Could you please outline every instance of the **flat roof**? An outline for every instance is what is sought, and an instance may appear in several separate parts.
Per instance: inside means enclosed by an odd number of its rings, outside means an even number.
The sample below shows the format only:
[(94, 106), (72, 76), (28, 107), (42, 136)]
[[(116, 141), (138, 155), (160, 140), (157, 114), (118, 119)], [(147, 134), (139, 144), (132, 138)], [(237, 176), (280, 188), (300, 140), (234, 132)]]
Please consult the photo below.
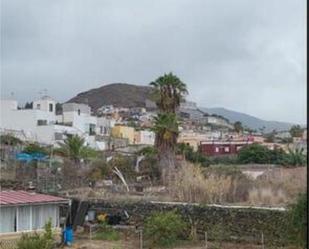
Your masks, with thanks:
[(64, 198), (50, 195), (36, 193), (32, 192), (22, 191), (17, 191), (10, 190), (6, 191), (0, 191), (0, 206), (6, 206), (23, 205), (36, 204), (43, 203), (41, 204), (52, 203), (59, 203), (59, 202), (63, 203), (67, 203), (69, 200)]

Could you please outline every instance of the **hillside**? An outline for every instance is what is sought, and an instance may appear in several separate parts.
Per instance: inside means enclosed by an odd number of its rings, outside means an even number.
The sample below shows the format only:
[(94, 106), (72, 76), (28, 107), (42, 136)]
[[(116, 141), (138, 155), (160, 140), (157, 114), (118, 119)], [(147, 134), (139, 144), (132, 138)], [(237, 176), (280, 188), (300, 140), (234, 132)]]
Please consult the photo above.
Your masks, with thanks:
[[(115, 84), (110, 84), (83, 92), (74, 97), (66, 102), (88, 103), (91, 107), (94, 112), (99, 108), (104, 105), (113, 105), (117, 107), (145, 107), (145, 103), (147, 99), (151, 99), (151, 87), (147, 86), (141, 86), (129, 84), (121, 83), (113, 83)], [(230, 110), (223, 108), (200, 108), (201, 110), (206, 112), (210, 114), (215, 114), (220, 115), (227, 118), (232, 122), (240, 121), (245, 126), (249, 127), (249, 128), (258, 130), (260, 128), (265, 127), (265, 132), (269, 132), (275, 129), (278, 131), (282, 130), (286, 130), (290, 128), (292, 124), (283, 122), (273, 121), (268, 121), (260, 119), (250, 115)]]
[(140, 86), (122, 83), (115, 83), (113, 84), (105, 85), (101, 87), (93, 89), (81, 93), (66, 102), (84, 103), (88, 103), (91, 107), (94, 112), (99, 108), (104, 105), (113, 105), (117, 107), (145, 107), (146, 99), (150, 99), (151, 91), (151, 87), (145, 86)]
[(284, 122), (274, 121), (269, 121), (263, 120), (247, 114), (234, 111), (223, 108), (217, 107), (219, 108), (199, 108), (202, 110), (210, 114), (215, 114), (223, 116), (230, 120), (230, 122), (234, 122), (239, 121), (245, 126), (249, 127), (249, 128), (258, 130), (260, 128), (265, 127), (265, 132), (270, 132), (274, 129), (278, 131), (283, 130), (287, 130), (294, 124)]

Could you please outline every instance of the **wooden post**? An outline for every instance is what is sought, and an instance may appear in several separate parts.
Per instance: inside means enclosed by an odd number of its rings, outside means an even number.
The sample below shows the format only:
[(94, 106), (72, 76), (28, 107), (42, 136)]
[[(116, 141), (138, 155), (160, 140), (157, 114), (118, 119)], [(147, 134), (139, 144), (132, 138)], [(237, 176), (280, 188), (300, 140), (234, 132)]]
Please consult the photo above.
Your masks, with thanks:
[(261, 239), (262, 249), (265, 249), (264, 244), (264, 235), (262, 231), (261, 235)]
[(143, 230), (141, 229), (139, 233), (140, 235), (140, 249), (143, 249)]

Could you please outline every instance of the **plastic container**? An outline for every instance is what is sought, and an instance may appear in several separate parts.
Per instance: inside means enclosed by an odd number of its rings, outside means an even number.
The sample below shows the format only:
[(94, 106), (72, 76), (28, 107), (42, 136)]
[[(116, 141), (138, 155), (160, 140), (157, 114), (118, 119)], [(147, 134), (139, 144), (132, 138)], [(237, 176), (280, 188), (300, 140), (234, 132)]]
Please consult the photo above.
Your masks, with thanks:
[(65, 245), (72, 245), (73, 241), (73, 231), (72, 227), (68, 226), (64, 231), (64, 241)]

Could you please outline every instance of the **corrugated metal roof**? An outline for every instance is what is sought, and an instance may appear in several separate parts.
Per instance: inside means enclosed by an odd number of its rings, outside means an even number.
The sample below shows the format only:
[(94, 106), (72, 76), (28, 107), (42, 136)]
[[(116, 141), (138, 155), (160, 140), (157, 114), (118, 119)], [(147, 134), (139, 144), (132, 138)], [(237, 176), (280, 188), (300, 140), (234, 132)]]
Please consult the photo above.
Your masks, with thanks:
[(23, 191), (0, 191), (0, 206), (9, 205), (15, 205), (30, 204), (43, 203), (64, 202), (68, 201), (69, 200), (63, 198), (54, 196), (36, 193)]

